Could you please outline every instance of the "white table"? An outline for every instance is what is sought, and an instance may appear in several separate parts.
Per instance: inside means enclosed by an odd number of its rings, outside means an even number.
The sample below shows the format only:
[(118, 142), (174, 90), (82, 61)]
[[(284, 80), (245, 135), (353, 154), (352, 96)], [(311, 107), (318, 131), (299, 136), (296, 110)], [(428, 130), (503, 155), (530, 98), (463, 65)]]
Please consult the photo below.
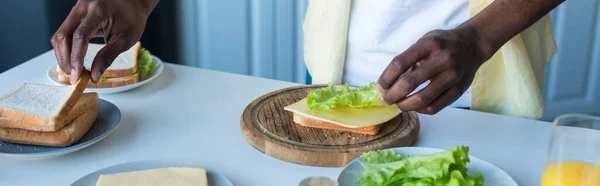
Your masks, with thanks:
[[(122, 112), (121, 124), (110, 136), (96, 144), (78, 152), (52, 159), (28, 161), (0, 158), (0, 185), (49, 185), (64, 186), (89, 173), (108, 166), (133, 161), (155, 159), (191, 158), (205, 163), (206, 167), (217, 169), (237, 185), (259, 185), (288, 186), (298, 185), (299, 181), (310, 176), (324, 176), (336, 178), (342, 168), (326, 168), (306, 166), (284, 162), (262, 154), (247, 143), (240, 131), (240, 117), (244, 108), (254, 99), (268, 92), (295, 85), (291, 83), (167, 64), (161, 77), (142, 87), (128, 92), (111, 95), (101, 95), (100, 98), (114, 103)], [(421, 122), (421, 133), (417, 146), (449, 149), (457, 145), (468, 145), (471, 149), (471, 154), (498, 166), (507, 172), (522, 185), (527, 186), (539, 185), (551, 133), (551, 123), (457, 109), (447, 108), (435, 116), (419, 115)], [(46, 77), (46, 71), (55, 61), (54, 53), (49, 51), (14, 68), (0, 74), (0, 94), (3, 94), (25, 82), (52, 84)]]

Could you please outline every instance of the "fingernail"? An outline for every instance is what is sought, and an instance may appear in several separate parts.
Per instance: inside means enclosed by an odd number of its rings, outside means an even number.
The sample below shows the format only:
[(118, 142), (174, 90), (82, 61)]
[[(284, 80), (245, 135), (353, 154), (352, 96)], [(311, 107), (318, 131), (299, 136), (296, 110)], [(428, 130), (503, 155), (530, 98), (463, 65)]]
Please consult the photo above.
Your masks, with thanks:
[(75, 84), (77, 83), (76, 74), (77, 76), (76, 71), (75, 69), (71, 69), (71, 74), (70, 78), (71, 84)]
[(384, 96), (380, 97), (380, 101), (383, 105), (387, 106), (391, 105), (385, 101), (383, 97)]
[(385, 90), (381, 85), (377, 83), (376, 86), (377, 91), (381, 92), (379, 93), (384, 93), (385, 91)]

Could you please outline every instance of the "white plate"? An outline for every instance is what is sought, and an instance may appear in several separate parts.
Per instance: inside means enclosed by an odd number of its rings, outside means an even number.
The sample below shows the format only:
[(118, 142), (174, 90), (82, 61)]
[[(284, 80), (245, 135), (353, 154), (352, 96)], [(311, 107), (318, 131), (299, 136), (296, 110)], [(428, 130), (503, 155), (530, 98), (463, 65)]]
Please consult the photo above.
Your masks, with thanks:
[(193, 167), (203, 168), (207, 171), (208, 185), (213, 186), (234, 186), (226, 177), (212, 169), (206, 168), (199, 164), (194, 163), (190, 161), (184, 162), (184, 160), (149, 160), (147, 161), (141, 161), (121, 164), (109, 167), (96, 171), (85, 176), (72, 183), (71, 186), (94, 186), (96, 183), (100, 175), (105, 174), (110, 174), (133, 171), (149, 169), (158, 168), (162, 168), (178, 166)]
[[(109, 94), (122, 92), (137, 88), (153, 80), (161, 74), (164, 68), (163, 62), (157, 57), (153, 55), (152, 56), (153, 62), (155, 65), (155, 69), (152, 73), (150, 77), (143, 80), (139, 82), (134, 84), (116, 87), (106, 88), (86, 88), (85, 92), (96, 92), (99, 94)], [(47, 76), (50, 80), (59, 85), (66, 85), (59, 82), (58, 78), (58, 72), (56, 72), (56, 68), (57, 64), (55, 64), (50, 67), (47, 72)]]
[[(469, 175), (481, 172), (484, 178), (484, 186), (516, 186), (518, 185), (515, 180), (502, 170), (494, 165), (473, 156), (469, 156), (471, 161), (467, 165)], [(359, 176), (362, 176), (364, 171), (362, 165), (358, 161), (365, 161), (362, 157), (353, 161), (346, 166), (342, 171), (338, 177), (339, 186), (355, 186), (355, 182)], [(397, 152), (403, 155), (412, 155), (410, 156), (432, 154), (444, 151), (446, 150), (439, 149), (419, 147), (402, 147), (400, 148), (392, 148)]]

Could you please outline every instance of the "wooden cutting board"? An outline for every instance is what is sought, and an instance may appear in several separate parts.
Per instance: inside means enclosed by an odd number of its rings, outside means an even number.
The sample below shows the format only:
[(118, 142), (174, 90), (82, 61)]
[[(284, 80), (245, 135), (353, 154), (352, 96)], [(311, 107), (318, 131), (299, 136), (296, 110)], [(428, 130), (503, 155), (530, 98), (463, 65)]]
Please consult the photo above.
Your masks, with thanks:
[(326, 85), (310, 85), (287, 88), (269, 93), (251, 102), (244, 111), (241, 118), (241, 129), (246, 139), (253, 147), (267, 155), (288, 162), (306, 165), (329, 167), (340, 167), (344, 166), (364, 153), (371, 150), (375, 150), (413, 145), (417, 140), (420, 126), (418, 117), (415, 112), (405, 112), (384, 124), (377, 135), (372, 136), (368, 135), (331, 130), (305, 127), (293, 122), (291, 112), (284, 110), (285, 106), (292, 104), (304, 98), (314, 89), (323, 87)]

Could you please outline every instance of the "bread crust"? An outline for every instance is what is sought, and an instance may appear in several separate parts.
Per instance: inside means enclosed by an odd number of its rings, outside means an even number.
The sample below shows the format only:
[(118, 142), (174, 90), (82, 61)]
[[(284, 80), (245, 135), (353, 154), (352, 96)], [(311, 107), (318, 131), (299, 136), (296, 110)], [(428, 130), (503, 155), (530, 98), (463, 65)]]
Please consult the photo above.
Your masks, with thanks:
[(83, 113), (62, 129), (54, 132), (43, 132), (11, 128), (0, 128), (0, 140), (12, 143), (36, 145), (65, 147), (73, 144), (80, 140), (89, 130), (95, 121), (98, 115), (100, 107), (99, 102), (95, 102), (85, 108), (86, 112)]
[[(110, 78), (104, 81), (96, 83), (91, 82), (90, 80), (86, 87), (89, 88), (108, 88), (124, 86), (134, 84), (139, 82), (139, 76), (137, 73), (126, 77), (112, 78)], [(69, 77), (65, 74), (58, 74), (58, 77), (59, 83), (66, 84), (64, 85), (69, 85), (70, 83)]]
[[(0, 128), (11, 128), (29, 130), (34, 131), (53, 132), (59, 130), (77, 118), (80, 114), (84, 113), (89, 105), (99, 103), (99, 97), (97, 93), (85, 93), (84, 96), (78, 96), (77, 100), (72, 96), (67, 102), (65, 107), (69, 107), (67, 114), (61, 114), (51, 117), (42, 117), (19, 111), (6, 108), (0, 108)], [(69, 103), (75, 101), (75, 104)], [(81, 97), (81, 101), (79, 101)]]
[[(124, 69), (116, 70), (107, 70), (103, 73), (101, 77), (108, 78), (129, 76), (133, 74), (137, 73), (137, 62), (135, 68)], [(66, 73), (59, 67), (61, 66), (56, 65), (56, 71), (58, 74), (62, 74), (66, 77)]]
[(333, 130), (350, 132), (368, 135), (376, 135), (379, 131), (381, 127), (384, 124), (380, 124), (366, 127), (358, 128), (351, 128), (345, 127), (335, 124), (307, 117), (294, 113), (293, 114), (293, 121), (297, 124), (307, 127), (308, 127)]

